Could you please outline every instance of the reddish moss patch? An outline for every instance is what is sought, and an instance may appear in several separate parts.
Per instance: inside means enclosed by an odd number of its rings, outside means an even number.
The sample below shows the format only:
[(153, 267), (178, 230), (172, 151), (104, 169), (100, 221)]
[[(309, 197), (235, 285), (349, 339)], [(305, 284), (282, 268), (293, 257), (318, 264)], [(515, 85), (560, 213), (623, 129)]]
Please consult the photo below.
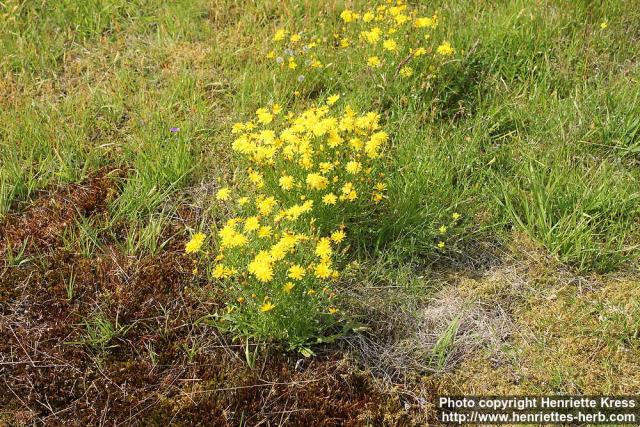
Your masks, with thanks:
[[(114, 186), (104, 174), (82, 185), (74, 185), (43, 196), (20, 214), (8, 218), (0, 227), (0, 249), (14, 248), (27, 240), (27, 252), (34, 259), (19, 266), (6, 266), (0, 274), (0, 400), (3, 411), (0, 420), (16, 425), (36, 423), (51, 425), (93, 425), (106, 422), (129, 425), (191, 424), (236, 426), (240, 423), (274, 425), (354, 425), (408, 422), (399, 401), (381, 393), (368, 376), (357, 373), (335, 353), (299, 361), (299, 356), (283, 354), (271, 347), (260, 354), (253, 370), (245, 363), (243, 346), (232, 343), (215, 329), (196, 321), (217, 308), (217, 302), (204, 297), (192, 274), (192, 261), (183, 254), (183, 241), (172, 240), (158, 256), (133, 257), (123, 254), (107, 236), (100, 236), (104, 245), (89, 259), (62, 247), (62, 234), (81, 215), (101, 223), (108, 220), (107, 199)], [(117, 332), (109, 341), (99, 344), (89, 342), (86, 323), (98, 320), (110, 323)], [(71, 276), (75, 278), (72, 298), (68, 298), (67, 285)], [(183, 225), (175, 224), (166, 232), (172, 236)]]

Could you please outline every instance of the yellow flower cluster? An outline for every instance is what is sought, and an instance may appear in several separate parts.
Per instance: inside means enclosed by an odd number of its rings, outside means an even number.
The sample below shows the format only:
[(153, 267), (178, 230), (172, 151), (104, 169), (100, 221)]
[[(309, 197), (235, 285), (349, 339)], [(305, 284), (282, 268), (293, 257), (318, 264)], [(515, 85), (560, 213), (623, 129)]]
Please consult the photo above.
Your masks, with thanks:
[[(333, 95), (323, 104), (297, 114), (285, 114), (279, 106), (258, 109), (253, 120), (237, 123), (231, 128), (234, 139), (231, 148), (246, 160), (246, 171), (235, 187), (244, 188), (239, 195), (226, 187), (219, 190), (215, 197), (220, 203), (233, 204), (237, 216), (230, 219), (218, 230), (215, 240), (216, 261), (211, 267), (211, 277), (224, 282), (235, 297), (230, 305), (230, 315), (247, 309), (257, 313), (286, 313), (291, 306), (291, 298), (304, 299), (306, 309), (331, 315), (338, 311), (330, 304), (335, 295), (331, 285), (340, 275), (338, 266), (349, 222), (359, 215), (365, 215), (385, 198), (386, 184), (380, 181), (383, 175), (375, 171), (390, 136), (381, 128), (379, 115), (373, 112), (358, 114), (349, 105), (336, 112), (339, 96)], [(197, 251), (203, 243), (197, 240), (187, 245), (191, 252)]]
[[(412, 7), (404, 0), (389, 1), (362, 11), (343, 10), (340, 16), (343, 26), (328, 37), (315, 34), (313, 31), (297, 32), (281, 28), (276, 31), (272, 39), (274, 47), (267, 55), (281, 72), (289, 71), (297, 75), (300, 83), (305, 77), (322, 70), (325, 64), (341, 64), (359, 68), (380, 69), (380, 72), (391, 72), (404, 78), (421, 75), (432, 76), (443, 59), (454, 54), (455, 50), (448, 41), (434, 42), (432, 34), (440, 22), (436, 13), (431, 16), (422, 16), (417, 9)], [(340, 66), (346, 73), (354, 73), (353, 68)]]

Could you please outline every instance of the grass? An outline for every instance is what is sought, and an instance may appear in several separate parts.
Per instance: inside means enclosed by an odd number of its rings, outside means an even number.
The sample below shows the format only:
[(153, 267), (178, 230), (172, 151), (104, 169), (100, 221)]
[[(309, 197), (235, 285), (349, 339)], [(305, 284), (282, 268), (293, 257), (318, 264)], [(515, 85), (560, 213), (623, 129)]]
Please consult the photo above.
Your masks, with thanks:
[[(637, 380), (636, 363), (618, 349), (634, 350), (639, 314), (632, 302), (639, 282), (637, 264), (640, 258), (640, 85), (639, 62), (640, 2), (619, 0), (591, 2), (512, 0), (495, 4), (482, 0), (435, 1), (418, 7), (428, 16), (437, 10), (440, 24), (431, 34), (431, 47), (447, 39), (457, 52), (429, 67), (416, 66), (413, 80), (368, 69), (357, 51), (345, 56), (331, 46), (318, 48), (327, 67), (317, 72), (281, 71), (266, 56), (274, 47), (273, 34), (280, 27), (333, 40), (345, 2), (191, 1), (113, 0), (38, 2), (0, 1), (0, 74), (0, 231), (0, 246), (5, 269), (0, 275), (9, 296), (23, 288), (63, 299), (83, 344), (113, 357), (145, 333), (169, 334), (169, 324), (133, 327), (114, 349), (110, 347), (119, 336), (116, 303), (128, 284), (182, 250), (192, 231), (219, 229), (234, 211), (215, 201), (215, 191), (228, 184), (234, 192), (244, 163), (231, 151), (233, 122), (250, 120), (258, 108), (278, 103), (294, 113), (340, 93), (339, 106), (350, 105), (358, 111), (377, 111), (390, 138), (382, 168), (388, 188), (384, 204), (347, 224), (349, 251), (343, 263), (354, 263), (336, 287), (343, 290), (343, 324), (325, 333), (342, 333), (341, 326), (358, 324), (343, 342), (352, 343), (363, 367), (379, 372), (403, 372), (409, 378), (437, 371), (429, 380), (446, 382), (451, 375), (468, 392), (602, 393), (630, 391)], [(93, 177), (105, 175), (111, 184), (97, 213), (78, 205), (71, 216), (34, 222), (38, 230), (15, 235), (11, 225), (42, 210), (51, 194), (69, 187), (84, 189)], [(181, 254), (180, 271), (189, 278), (184, 286), (205, 308), (199, 318), (224, 311), (224, 286), (206, 276), (212, 265)], [(185, 363), (194, 364), (212, 350), (189, 328), (197, 328), (186, 304), (178, 311), (188, 334), (167, 354), (160, 342), (146, 342), (134, 351), (162, 366), (169, 354), (185, 354)], [(512, 320), (514, 333), (501, 349), (489, 348), (490, 338), (473, 336), (478, 325), (503, 315)], [(236, 335), (252, 335), (251, 331), (294, 328), (286, 319), (258, 325), (252, 323), (231, 328)], [(265, 356), (244, 337), (239, 357), (258, 367)], [(95, 264), (98, 285), (88, 286), (81, 274), (84, 263)], [(308, 354), (323, 348), (344, 352), (341, 343), (309, 348), (309, 340), (297, 344)], [(90, 309), (96, 301), (115, 306), (96, 317)], [(177, 295), (172, 276), (164, 272), (163, 288)], [(439, 312), (452, 299), (465, 313)], [(491, 358), (503, 360), (501, 379), (491, 366)], [(58, 270), (62, 292), (54, 293), (57, 281), (45, 270)], [(308, 330), (318, 331), (314, 318), (299, 322)], [(505, 309), (499, 316), (485, 308), (494, 306)], [(385, 365), (371, 348), (390, 359)], [(367, 2), (347, 2), (355, 10)], [(503, 379), (522, 378), (516, 386)], [(596, 373), (587, 371), (591, 359)], [(545, 372), (557, 360), (555, 371)], [(107, 273), (106, 264), (118, 265)]]

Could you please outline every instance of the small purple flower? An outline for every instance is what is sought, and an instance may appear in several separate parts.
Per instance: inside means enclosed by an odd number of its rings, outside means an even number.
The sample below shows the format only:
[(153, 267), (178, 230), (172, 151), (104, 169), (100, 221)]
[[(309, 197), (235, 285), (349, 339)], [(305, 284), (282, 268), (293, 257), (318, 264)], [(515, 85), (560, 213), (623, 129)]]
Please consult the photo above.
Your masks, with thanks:
[(180, 130), (180, 128), (178, 127), (171, 127), (170, 130), (170, 132), (175, 133), (179, 132)]

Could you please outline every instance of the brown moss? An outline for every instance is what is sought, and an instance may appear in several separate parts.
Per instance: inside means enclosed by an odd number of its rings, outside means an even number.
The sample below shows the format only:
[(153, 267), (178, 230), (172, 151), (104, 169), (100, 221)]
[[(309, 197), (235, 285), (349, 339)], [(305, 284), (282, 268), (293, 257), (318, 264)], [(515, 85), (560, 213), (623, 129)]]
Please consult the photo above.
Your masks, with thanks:
[[(38, 258), (18, 266), (3, 269), (0, 285), (0, 357), (4, 363), (0, 366), (0, 400), (4, 414), (0, 421), (16, 425), (38, 423), (50, 425), (94, 425), (103, 422), (130, 425), (163, 425), (170, 421), (177, 425), (238, 425), (242, 421), (249, 425), (258, 424), (320, 425), (407, 424), (408, 417), (397, 398), (381, 393), (370, 376), (358, 373), (335, 352), (298, 362), (299, 355), (283, 354), (275, 347), (263, 349), (253, 370), (244, 361), (243, 348), (211, 327), (196, 321), (216, 309), (215, 290), (193, 279), (191, 259), (183, 254), (183, 241), (172, 239), (158, 256), (133, 257), (123, 254), (108, 236), (101, 236), (104, 245), (89, 258), (63, 247), (62, 235), (81, 214), (100, 225), (109, 221), (106, 200), (114, 187), (108, 177), (101, 175), (81, 185), (73, 185), (44, 194), (23, 212), (10, 217), (1, 225), (0, 248), (13, 247), (27, 240), (27, 253)], [(98, 317), (125, 328), (102, 347), (88, 343), (84, 322)], [(66, 284), (72, 273), (75, 278), (73, 297), (68, 299)], [(174, 236), (183, 225), (173, 223), (165, 232)]]

